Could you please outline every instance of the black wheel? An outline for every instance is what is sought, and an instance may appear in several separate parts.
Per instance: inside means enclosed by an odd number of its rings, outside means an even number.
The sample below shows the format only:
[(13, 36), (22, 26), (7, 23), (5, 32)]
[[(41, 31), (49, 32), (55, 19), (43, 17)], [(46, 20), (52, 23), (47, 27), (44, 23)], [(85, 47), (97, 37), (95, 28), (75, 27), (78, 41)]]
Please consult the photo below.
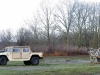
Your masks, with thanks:
[(35, 66), (39, 64), (39, 58), (37, 57), (32, 57), (30, 61), (31, 61), (31, 64)]
[(30, 61), (24, 61), (24, 64), (27, 65), (31, 65)]
[(97, 58), (97, 61), (100, 62), (100, 58)]
[(7, 58), (5, 56), (1, 56), (0, 59), (0, 65), (6, 65), (7, 63)]

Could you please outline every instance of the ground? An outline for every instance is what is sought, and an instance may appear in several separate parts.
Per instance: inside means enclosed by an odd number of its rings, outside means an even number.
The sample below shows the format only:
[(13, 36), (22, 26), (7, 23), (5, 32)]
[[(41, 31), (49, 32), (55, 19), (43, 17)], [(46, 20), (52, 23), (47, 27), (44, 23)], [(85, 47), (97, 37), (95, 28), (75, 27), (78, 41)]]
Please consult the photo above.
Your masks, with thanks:
[(31, 66), (26, 66), (22, 63), (24, 62), (7, 62), (9, 63), (5, 66), (0, 66), (0, 75), (9, 75), (7, 74), (12, 75), (100, 75), (100, 70), (99, 72), (100, 68), (100, 64), (98, 64), (90, 65), (90, 63), (89, 56), (54, 56), (50, 57), (44, 57), (44, 59), (42, 60), (40, 60), (40, 64), (38, 66), (34, 66), (30, 65)]

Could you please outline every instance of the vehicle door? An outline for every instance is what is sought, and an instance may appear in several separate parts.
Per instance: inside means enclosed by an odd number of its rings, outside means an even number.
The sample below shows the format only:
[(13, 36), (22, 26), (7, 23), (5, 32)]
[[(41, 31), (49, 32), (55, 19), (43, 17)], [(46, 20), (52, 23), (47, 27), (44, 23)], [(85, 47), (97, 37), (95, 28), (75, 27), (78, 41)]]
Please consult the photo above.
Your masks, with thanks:
[(21, 57), (21, 49), (19, 48), (13, 48), (12, 57), (15, 59), (20, 59)]
[(22, 48), (22, 58), (24, 59), (29, 58), (30, 54), (30, 52), (29, 48)]

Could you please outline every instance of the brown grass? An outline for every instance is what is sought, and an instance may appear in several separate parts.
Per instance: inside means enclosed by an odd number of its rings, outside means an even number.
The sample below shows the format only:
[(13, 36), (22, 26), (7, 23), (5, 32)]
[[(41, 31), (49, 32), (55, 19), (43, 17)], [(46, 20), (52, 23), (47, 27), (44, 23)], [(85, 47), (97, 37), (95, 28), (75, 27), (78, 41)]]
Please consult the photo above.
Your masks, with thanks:
[(80, 48), (75, 46), (70, 46), (62, 45), (52, 46), (45, 45), (41, 46), (31, 46), (32, 51), (35, 52), (33, 51), (38, 52), (43, 52), (44, 54), (44, 56), (60, 56), (73, 55), (88, 55), (87, 50), (87, 48), (83, 47)]
[[(36, 45), (38, 46), (34, 45), (36, 46), (32, 45), (30, 46), (32, 51), (35, 52), (43, 52), (44, 54), (44, 56), (64, 56), (77, 55), (88, 55), (87, 50), (87, 48), (83, 47), (80, 48), (76, 46), (72, 46), (62, 45), (50, 46), (52, 45)], [(5, 47), (2, 45), (0, 45), (0, 49), (3, 49)]]

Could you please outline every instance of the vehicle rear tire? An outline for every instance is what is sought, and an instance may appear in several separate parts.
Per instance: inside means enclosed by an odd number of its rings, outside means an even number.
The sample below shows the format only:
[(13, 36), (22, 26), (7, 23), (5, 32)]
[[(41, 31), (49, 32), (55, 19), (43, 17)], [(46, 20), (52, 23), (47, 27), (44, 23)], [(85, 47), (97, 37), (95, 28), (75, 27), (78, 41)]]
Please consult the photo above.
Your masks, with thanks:
[(1, 56), (0, 59), (0, 65), (6, 65), (7, 63), (7, 58), (5, 56)]
[(30, 61), (31, 61), (31, 64), (35, 66), (39, 64), (39, 58), (37, 57), (32, 57)]
[(24, 61), (24, 64), (27, 65), (31, 65), (31, 62), (29, 61)]

